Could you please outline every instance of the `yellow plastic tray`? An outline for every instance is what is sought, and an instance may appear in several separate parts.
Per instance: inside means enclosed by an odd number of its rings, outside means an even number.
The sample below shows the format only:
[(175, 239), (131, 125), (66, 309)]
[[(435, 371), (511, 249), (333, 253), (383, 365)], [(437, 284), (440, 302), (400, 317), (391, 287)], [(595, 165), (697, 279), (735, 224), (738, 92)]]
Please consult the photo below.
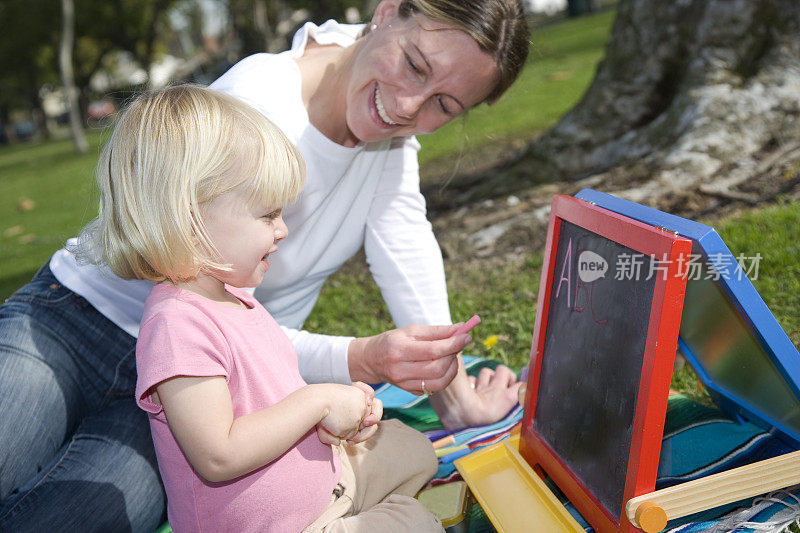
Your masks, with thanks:
[(584, 533), (584, 528), (574, 519), (563, 505), (519, 453), (519, 434), (504, 441), (456, 460), (454, 464), (496, 529), (501, 533), (527, 533), (535, 531)]

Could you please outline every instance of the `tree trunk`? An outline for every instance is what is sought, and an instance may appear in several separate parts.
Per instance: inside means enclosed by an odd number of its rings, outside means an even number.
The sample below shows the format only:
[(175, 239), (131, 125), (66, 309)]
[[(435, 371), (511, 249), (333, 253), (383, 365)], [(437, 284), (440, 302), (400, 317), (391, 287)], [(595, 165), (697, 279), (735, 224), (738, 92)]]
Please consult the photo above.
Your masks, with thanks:
[(72, 54), (74, 39), (74, 6), (72, 0), (61, 0), (63, 26), (59, 54), (59, 63), (63, 86), (68, 99), (70, 133), (72, 138), (75, 151), (79, 153), (85, 153), (89, 148), (84, 133), (81, 117), (77, 91), (74, 82), (72, 59)]
[(639, 202), (690, 188), (716, 187), (725, 194), (746, 183), (765, 162), (792, 164), (793, 179), (797, 179), (800, 156), (800, 7), (795, 0), (621, 0), (605, 57), (583, 99), (558, 124), (530, 144), (517, 159), (485, 176), (474, 195), (503, 194), (539, 183), (560, 180), (574, 181), (591, 177), (586, 183), (602, 183), (604, 187)]

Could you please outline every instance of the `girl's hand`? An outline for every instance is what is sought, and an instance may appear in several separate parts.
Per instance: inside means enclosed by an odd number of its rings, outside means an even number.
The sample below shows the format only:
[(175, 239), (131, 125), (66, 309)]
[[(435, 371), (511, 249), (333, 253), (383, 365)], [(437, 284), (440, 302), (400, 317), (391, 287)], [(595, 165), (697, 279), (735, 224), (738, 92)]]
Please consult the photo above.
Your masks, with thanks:
[(347, 441), (354, 443), (362, 442), (370, 438), (377, 431), (379, 422), (383, 413), (383, 408), (381, 400), (377, 399), (373, 399), (370, 411), (364, 419), (359, 427), (359, 431)]
[[(361, 429), (362, 423), (367, 415), (371, 413), (374, 395), (374, 391), (366, 385), (360, 383), (352, 386), (336, 384), (329, 384), (323, 385), (328, 396), (328, 413), (317, 425), (330, 435), (342, 439), (349, 439), (355, 437)], [(325, 439), (324, 434), (319, 437), (324, 442), (329, 442), (333, 439)]]
[[(351, 443), (356, 444), (364, 441), (372, 437), (378, 428), (378, 423), (383, 415), (383, 408), (381, 400), (373, 398), (369, 412), (362, 421), (356, 434), (346, 440)], [(317, 431), (318, 437), (322, 443), (332, 445), (337, 445), (341, 444), (341, 439), (330, 433), (320, 424), (317, 424)], [(359, 382), (353, 385), (364, 385)]]

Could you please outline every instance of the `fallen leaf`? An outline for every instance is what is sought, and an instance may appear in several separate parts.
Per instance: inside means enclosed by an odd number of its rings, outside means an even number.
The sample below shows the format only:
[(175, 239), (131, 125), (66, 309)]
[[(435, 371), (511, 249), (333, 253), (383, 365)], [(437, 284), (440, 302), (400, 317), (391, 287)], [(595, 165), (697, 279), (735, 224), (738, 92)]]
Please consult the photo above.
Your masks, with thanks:
[(28, 198), (21, 198), (16, 205), (16, 210), (23, 212), (30, 211), (34, 209), (36, 204), (32, 199)]
[(22, 233), (24, 229), (22, 225), (15, 225), (4, 230), (3, 235), (8, 238), (16, 236)]

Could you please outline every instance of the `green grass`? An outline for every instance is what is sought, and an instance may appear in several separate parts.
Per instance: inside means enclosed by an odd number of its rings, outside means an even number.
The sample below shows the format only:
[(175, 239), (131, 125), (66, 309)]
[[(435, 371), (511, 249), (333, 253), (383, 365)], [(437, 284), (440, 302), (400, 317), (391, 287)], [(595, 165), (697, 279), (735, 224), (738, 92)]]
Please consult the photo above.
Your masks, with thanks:
[(94, 191), (93, 170), (99, 153), (100, 133), (94, 132), (89, 134), (90, 150), (86, 155), (76, 155), (69, 139), (35, 144), (22, 144), (0, 150), (0, 297), (5, 298), (27, 281), (49, 256), (96, 214), (97, 196)]
[(603, 56), (605, 46), (615, 14), (612, 9), (595, 14), (534, 29), (532, 35), (532, 47), (525, 67), (516, 82), (499, 101), (491, 106), (483, 105), (471, 110), (463, 121), (458, 119), (437, 131), (420, 139), (422, 146), (419, 159), (423, 166), (431, 162), (451, 159), (455, 161), (461, 152), (467, 152), (486, 143), (502, 144), (516, 138), (528, 139), (552, 125), (565, 113), (577, 103), (594, 77), (596, 66)]
[(742, 254), (749, 257), (761, 254), (757, 276), (751, 274), (751, 280), (781, 325), (795, 345), (800, 345), (800, 271), (800, 202), (782, 202), (777, 206), (762, 210), (754, 211), (724, 220), (715, 226), (718, 232), (735, 255)]

